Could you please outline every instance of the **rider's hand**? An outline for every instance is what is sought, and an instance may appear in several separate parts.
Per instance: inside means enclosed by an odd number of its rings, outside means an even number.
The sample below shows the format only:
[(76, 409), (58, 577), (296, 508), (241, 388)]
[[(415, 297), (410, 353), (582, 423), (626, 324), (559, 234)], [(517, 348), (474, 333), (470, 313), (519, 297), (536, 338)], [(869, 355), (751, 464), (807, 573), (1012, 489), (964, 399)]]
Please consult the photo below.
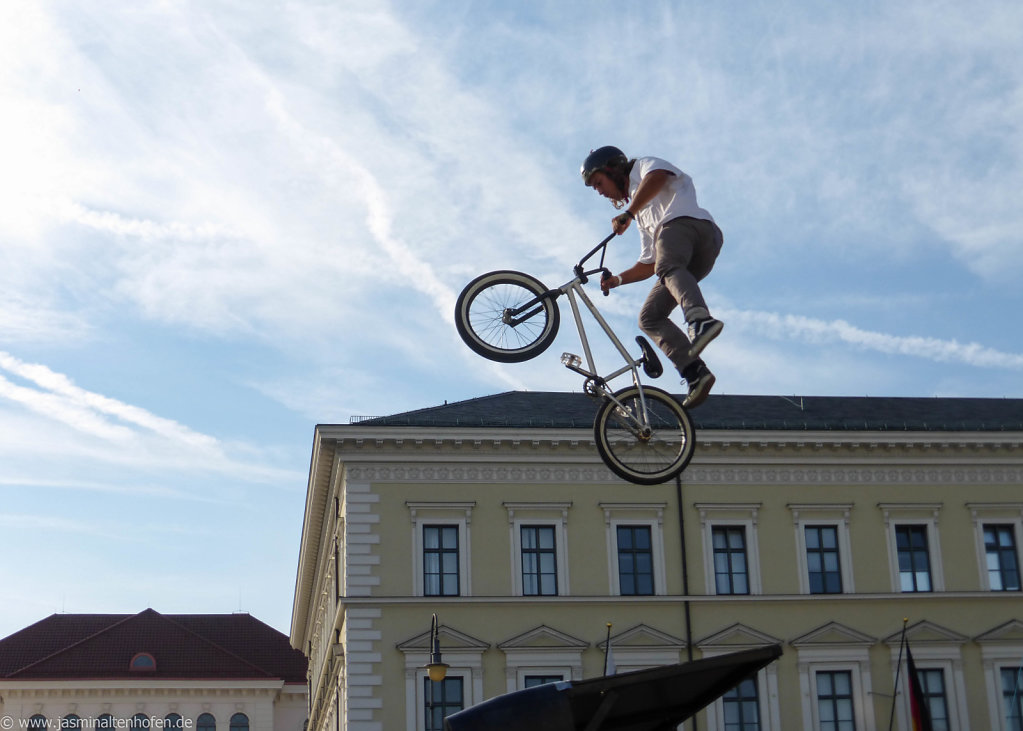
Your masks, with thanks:
[(622, 282), (620, 276), (613, 276), (605, 273), (601, 279), (600, 286), (603, 293), (607, 295), (610, 289), (620, 286)]
[(614, 232), (619, 235), (625, 232), (628, 228), (634, 216), (630, 211), (627, 210), (612, 219), (612, 227)]

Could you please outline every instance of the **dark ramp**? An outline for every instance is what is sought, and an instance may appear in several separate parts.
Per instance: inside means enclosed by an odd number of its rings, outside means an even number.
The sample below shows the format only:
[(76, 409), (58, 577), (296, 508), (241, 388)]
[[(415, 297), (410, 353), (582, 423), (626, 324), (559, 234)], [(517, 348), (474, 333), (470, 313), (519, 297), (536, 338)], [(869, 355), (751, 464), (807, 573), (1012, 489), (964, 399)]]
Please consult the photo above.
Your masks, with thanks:
[(445, 718), (445, 731), (664, 731), (671, 730), (783, 654), (780, 644), (763, 647), (695, 661), (574, 682), (552, 683), (499, 696)]

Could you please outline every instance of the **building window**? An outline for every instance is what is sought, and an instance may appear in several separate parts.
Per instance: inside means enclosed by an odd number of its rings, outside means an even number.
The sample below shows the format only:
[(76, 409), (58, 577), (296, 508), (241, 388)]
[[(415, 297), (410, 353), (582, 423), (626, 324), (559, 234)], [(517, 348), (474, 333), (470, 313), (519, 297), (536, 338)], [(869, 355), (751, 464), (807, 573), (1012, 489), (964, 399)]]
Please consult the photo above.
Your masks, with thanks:
[[(706, 592), (712, 594), (758, 595), (763, 593), (758, 552), (760, 503), (695, 503), (694, 507), (699, 511)], [(805, 583), (805, 572), (800, 570), (801, 582)], [(800, 529), (798, 540), (802, 547), (802, 534)]]
[(169, 713), (164, 719), (164, 728), (168, 731), (181, 731), (184, 727), (184, 721), (181, 715), (176, 713)]
[(141, 652), (134, 655), (130, 661), (129, 666), (129, 670), (133, 672), (156, 672), (156, 662), (154, 656), (149, 653)]
[(760, 731), (759, 704), (757, 687), (755, 679), (747, 678), (722, 696), (722, 701), (725, 731)]
[(116, 724), (112, 715), (108, 713), (103, 713), (97, 719), (96, 728), (102, 730), (109, 729), (113, 729)]
[(896, 525), (895, 530), (899, 572), (900, 588), (901, 592), (932, 592), (927, 526), (923, 525)]
[(413, 553), (411, 557), (413, 596), (470, 596), (472, 592), (471, 579), (471, 518), (476, 502), (461, 502), (439, 501), (435, 502), (407, 501), (412, 527)]
[(458, 526), (452, 525), (424, 525), (423, 530), (423, 578), (424, 596), (459, 596), (459, 559)]
[(855, 723), (851, 673), (847, 671), (817, 671), (816, 676), (817, 703), (820, 726), (821, 731), (855, 731)]
[(564, 680), (564, 676), (560, 675), (526, 675), (524, 678), (524, 688), (529, 688), (551, 683), (560, 682)]
[(924, 705), (928, 709), (932, 724), (932, 728), (937, 731), (950, 729), (948, 700), (944, 680), (944, 673), (940, 668), (918, 669), (916, 674), (922, 691)]
[(554, 526), (526, 525), (520, 527), (522, 592), (526, 596), (558, 596), (557, 567), (557, 552)]
[(985, 524), (983, 531), (989, 587), (993, 591), (1020, 591), (1020, 576), (1014, 526), (1010, 524)]
[(653, 554), (650, 526), (628, 525), (617, 525), (618, 568), (620, 595), (654, 595)]
[(1000, 669), (1003, 703), (1003, 711), (1006, 723), (1006, 728), (1010, 731), (1023, 731), (1023, 671), (1018, 667), (1004, 667)]
[(61, 729), (66, 729), (69, 731), (73, 731), (79, 729), (82, 725), (81, 718), (75, 714), (69, 714), (63, 718), (61, 722)]
[[(640, 502), (628, 503), (602, 502), (598, 504), (604, 513), (609, 590), (612, 595), (665, 595), (667, 582), (665, 570), (663, 519), (666, 504), (662, 502)], [(562, 582), (562, 594), (567, 591)]]
[(838, 539), (838, 530), (836, 526), (820, 525), (806, 525), (804, 531), (809, 587), (809, 594), (820, 594), (842, 593), (842, 578)]
[(196, 725), (196, 731), (216, 731), (216, 721), (213, 715), (209, 713), (203, 713), (197, 718)]
[(730, 594), (750, 594), (745, 532), (745, 528), (741, 526), (714, 526), (712, 530), (712, 540), (715, 583), (715, 593), (723, 595)]
[(147, 731), (152, 727), (151, 719), (144, 713), (136, 713), (132, 718), (130, 724), (130, 731)]
[(427, 676), (424, 680), (425, 716), (425, 731), (443, 731), (444, 727), (443, 718), (464, 709), (463, 677), (449, 677), (439, 682), (433, 682)]
[(44, 731), (48, 726), (46, 717), (40, 714), (34, 714), (29, 718), (28, 727), (31, 731)]
[(248, 716), (244, 713), (240, 712), (233, 714), (230, 720), (230, 731), (249, 731), (249, 721)]

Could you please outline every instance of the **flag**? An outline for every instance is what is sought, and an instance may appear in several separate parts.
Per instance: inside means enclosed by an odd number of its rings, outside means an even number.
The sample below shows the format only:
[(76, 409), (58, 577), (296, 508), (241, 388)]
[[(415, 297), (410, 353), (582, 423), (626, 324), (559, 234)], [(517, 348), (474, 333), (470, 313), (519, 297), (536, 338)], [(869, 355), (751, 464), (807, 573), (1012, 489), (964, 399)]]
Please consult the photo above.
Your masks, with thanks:
[(607, 627), (607, 635), (605, 655), (604, 672), (604, 676), (616, 674), (616, 666), (612, 649), (611, 636), (610, 634), (612, 625), (608, 622)]
[(926, 702), (911, 652), (907, 641), (906, 648), (908, 671), (910, 711), (912, 731), (933, 731), (929, 709)]

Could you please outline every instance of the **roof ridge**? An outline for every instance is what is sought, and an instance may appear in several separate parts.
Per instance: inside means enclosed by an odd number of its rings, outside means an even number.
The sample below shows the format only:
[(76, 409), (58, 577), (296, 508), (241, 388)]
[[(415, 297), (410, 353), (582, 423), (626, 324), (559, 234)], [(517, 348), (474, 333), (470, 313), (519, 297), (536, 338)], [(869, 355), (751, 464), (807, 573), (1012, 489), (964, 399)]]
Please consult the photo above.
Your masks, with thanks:
[[(269, 677), (273, 677), (272, 673), (214, 641), (203, 636), (183, 625), (178, 621), (167, 615), (156, 613), (162, 618), (190, 634), (205, 642), (218, 650), (253, 668), (263, 674)], [(192, 615), (195, 616), (237, 616), (234, 614), (220, 615)]]
[[(47, 661), (67, 652), (100, 635), (138, 615), (119, 615), (115, 614), (110, 617), (120, 617), (111, 624), (87, 636), (80, 638), (68, 645), (64, 646), (57, 650), (28, 664), (8, 673), (5, 677), (11, 678)], [(58, 616), (62, 616), (55, 613), (51, 617)], [(39, 624), (46, 619), (36, 623)], [(62, 615), (65, 616), (75, 616), (73, 615)]]

